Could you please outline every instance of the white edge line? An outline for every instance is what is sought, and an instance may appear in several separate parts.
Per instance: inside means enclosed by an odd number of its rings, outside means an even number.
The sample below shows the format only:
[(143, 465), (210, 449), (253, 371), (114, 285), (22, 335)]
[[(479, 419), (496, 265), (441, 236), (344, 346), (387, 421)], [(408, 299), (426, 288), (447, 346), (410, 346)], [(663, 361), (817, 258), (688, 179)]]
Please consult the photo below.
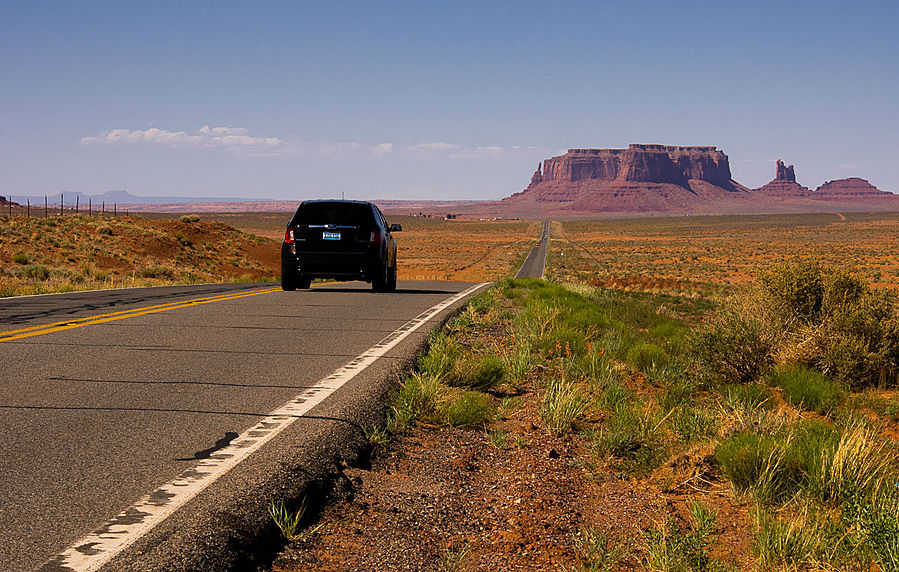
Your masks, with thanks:
[(378, 343), (271, 413), (219, 451), (183, 472), (173, 480), (161, 486), (52, 559), (45, 565), (46, 569), (86, 572), (97, 570), (221, 477), (320, 403), (440, 312), (488, 284), (481, 283), (460, 292), (423, 312), (384, 338)]

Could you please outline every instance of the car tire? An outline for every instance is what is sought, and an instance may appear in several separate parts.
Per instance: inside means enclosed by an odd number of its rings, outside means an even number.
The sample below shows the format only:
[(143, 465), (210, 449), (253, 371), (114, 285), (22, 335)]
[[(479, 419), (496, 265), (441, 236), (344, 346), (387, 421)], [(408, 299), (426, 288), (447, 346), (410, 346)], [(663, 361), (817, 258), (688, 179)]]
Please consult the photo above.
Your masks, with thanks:
[(282, 271), (281, 280), (281, 286), (283, 291), (294, 291), (297, 287), (297, 283), (295, 275), (291, 272)]
[(309, 289), (311, 285), (311, 277), (302, 275), (297, 278), (296, 286), (300, 289)]
[(372, 280), (372, 290), (375, 292), (384, 292), (388, 291), (389, 268), (385, 265), (379, 265), (376, 273)]
[(386, 286), (385, 290), (389, 292), (393, 292), (396, 290), (397, 282), (397, 269), (395, 265), (387, 270), (387, 275), (386, 282)]

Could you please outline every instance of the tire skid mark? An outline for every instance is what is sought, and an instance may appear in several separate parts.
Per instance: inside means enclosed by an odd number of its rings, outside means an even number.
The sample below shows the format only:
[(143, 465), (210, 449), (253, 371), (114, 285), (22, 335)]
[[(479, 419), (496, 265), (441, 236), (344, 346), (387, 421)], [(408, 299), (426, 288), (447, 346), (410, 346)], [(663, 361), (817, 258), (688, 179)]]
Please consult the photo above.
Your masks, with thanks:
[(161, 486), (46, 563), (40, 570), (47, 572), (85, 572), (97, 570), (249, 456), (315, 407), (408, 336), (445, 309), (487, 285), (483, 282), (454, 295), (423, 312), (341, 367), (266, 416), (226, 446), (182, 472), (173, 480)]

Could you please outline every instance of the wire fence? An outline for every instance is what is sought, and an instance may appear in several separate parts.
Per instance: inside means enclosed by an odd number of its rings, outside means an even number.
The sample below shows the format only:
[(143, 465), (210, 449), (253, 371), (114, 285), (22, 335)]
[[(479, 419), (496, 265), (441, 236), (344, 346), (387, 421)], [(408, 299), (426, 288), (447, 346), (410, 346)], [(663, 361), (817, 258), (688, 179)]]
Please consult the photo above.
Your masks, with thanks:
[(20, 216), (32, 218), (48, 218), (52, 216), (80, 215), (101, 217), (106, 216), (116, 217), (120, 215), (129, 215), (128, 210), (121, 210), (116, 202), (110, 203), (103, 201), (98, 204), (94, 203), (90, 197), (85, 204), (81, 201), (81, 197), (76, 195), (75, 199), (67, 204), (63, 192), (58, 197), (45, 195), (42, 204), (32, 204), (29, 197), (24, 204), (6, 201), (4, 197), (0, 197), (0, 215), (9, 217)]

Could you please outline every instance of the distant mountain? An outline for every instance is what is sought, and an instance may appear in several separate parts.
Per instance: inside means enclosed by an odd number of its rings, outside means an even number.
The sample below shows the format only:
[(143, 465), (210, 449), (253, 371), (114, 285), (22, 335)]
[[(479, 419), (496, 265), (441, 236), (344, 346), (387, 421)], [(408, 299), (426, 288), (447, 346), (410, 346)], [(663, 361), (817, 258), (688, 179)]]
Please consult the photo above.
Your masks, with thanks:
[(585, 218), (601, 215), (624, 216), (656, 214), (742, 214), (792, 212), (819, 212), (899, 210), (899, 195), (877, 189), (867, 181), (857, 177), (831, 181), (813, 191), (797, 183), (794, 167), (777, 160), (775, 179), (759, 189), (750, 189), (733, 180), (727, 155), (715, 147), (696, 147), (632, 144), (626, 149), (570, 149), (566, 154), (547, 159), (539, 165), (527, 188), (500, 201), (460, 209), (460, 214), (481, 216)]
[[(74, 204), (77, 196), (79, 203), (86, 205), (89, 199), (93, 204), (100, 204), (104, 202), (108, 204), (130, 205), (163, 204), (186, 204), (218, 202), (245, 202), (258, 201), (261, 199), (228, 198), (218, 197), (186, 197), (164, 196), (137, 196), (123, 190), (116, 190), (94, 195), (79, 192), (61, 192), (65, 205)], [(43, 204), (44, 195), (35, 196), (17, 195), (11, 195), (9, 199), (24, 205), (29, 199), (32, 205)], [(51, 194), (46, 196), (49, 203), (58, 205), (60, 200), (60, 193)]]

